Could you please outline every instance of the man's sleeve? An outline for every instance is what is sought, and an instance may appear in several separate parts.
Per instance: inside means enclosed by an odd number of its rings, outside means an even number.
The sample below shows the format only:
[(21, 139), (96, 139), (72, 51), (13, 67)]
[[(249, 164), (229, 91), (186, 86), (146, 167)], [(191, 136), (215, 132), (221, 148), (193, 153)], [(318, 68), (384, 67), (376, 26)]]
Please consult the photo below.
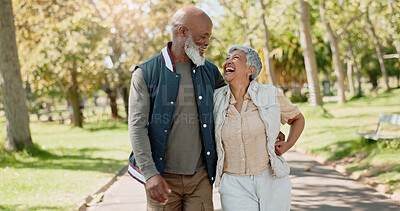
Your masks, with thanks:
[(148, 135), (148, 130), (147, 125), (149, 116), (150, 108), (150, 101), (149, 92), (143, 76), (143, 70), (138, 67), (132, 75), (129, 99), (129, 115), (128, 120), (129, 134), (136, 162), (139, 168), (146, 180), (155, 175), (159, 173), (156, 168), (152, 158), (152, 155), (150, 143)]
[(217, 68), (217, 75), (218, 73), (217, 79), (215, 83), (215, 89), (217, 89), (226, 85), (227, 85), (227, 84), (224, 79), (222, 75), (221, 74)]

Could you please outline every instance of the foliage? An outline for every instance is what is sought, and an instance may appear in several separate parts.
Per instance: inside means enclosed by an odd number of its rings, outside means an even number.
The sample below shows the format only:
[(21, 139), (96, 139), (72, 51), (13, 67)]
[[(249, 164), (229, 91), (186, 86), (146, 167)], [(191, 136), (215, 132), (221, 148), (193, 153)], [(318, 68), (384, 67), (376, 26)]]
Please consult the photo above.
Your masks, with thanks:
[(289, 98), (289, 100), (293, 103), (303, 102), (307, 102), (308, 100), (308, 98), (306, 94), (303, 94), (299, 92), (296, 92), (292, 94)]
[(130, 74), (133, 67), (154, 55), (160, 52), (167, 42), (171, 40), (169, 23), (172, 16), (179, 8), (185, 5), (191, 5), (191, 3), (182, 3), (170, 0), (158, 1), (130, 0), (126, 1), (122, 0), (100, 0), (93, 1), (92, 6), (96, 8), (95, 16), (101, 18), (103, 24), (107, 25), (111, 34), (108, 38), (107, 42), (109, 46), (109, 52), (107, 56), (110, 60), (112, 68), (107, 71), (102, 81), (103, 86), (110, 86), (129, 87), (130, 79)]
[(286, 34), (285, 36), (281, 37), (281, 39), (274, 42), (275, 47), (274, 48), (275, 53), (274, 57), (274, 61), (275, 71), (279, 73), (277, 78), (279, 82), (280, 86), (284, 86), (288, 88), (291, 88), (292, 92), (297, 92), (300, 90), (294, 90), (292, 84), (299, 84), (301, 85), (307, 82), (303, 56), (299, 37), (296, 37), (292, 34)]
[[(194, 4), (168, 0), (158, 1), (93, 0), (82, 2), (76, 0), (68, 1), (57, 0), (36, 2), (32, 0), (25, 1), (19, 0), (13, 3), (16, 15), (17, 35), (24, 79), (29, 89), (30, 102), (32, 109), (41, 102), (52, 102), (54, 98), (60, 100), (65, 98), (76, 92), (85, 99), (92, 97), (97, 90), (101, 89), (112, 95), (117, 94), (115, 90), (123, 90), (124, 100), (127, 104), (127, 90), (129, 90), (130, 76), (134, 66), (155, 54), (159, 53), (170, 39), (170, 33), (169, 22), (172, 15), (180, 6)], [(116, 97), (109, 96), (113, 105)], [(114, 90), (113, 94), (110, 90)]]
[(101, 72), (104, 67), (103, 57), (107, 50), (104, 45), (102, 36), (106, 36), (106, 30), (101, 24), (100, 20), (92, 17), (90, 8), (86, 5), (82, 5), (77, 1), (59, 1), (49, 2), (43, 1), (37, 4), (29, 1), (16, 1), (15, 6), (16, 15), (17, 35), (19, 43), (19, 49), (21, 60), (21, 67), (24, 77), (31, 89), (35, 98), (46, 97), (65, 98), (67, 89), (72, 86), (71, 75), (71, 70), (75, 66), (78, 73), (79, 92), (89, 95), (98, 88), (98, 78), (101, 78)]
[[(263, 37), (264, 35), (260, 26), (260, 19), (261, 13), (265, 12), (267, 19), (269, 28), (274, 70), (279, 86), (291, 89), (295, 92), (306, 82), (306, 75), (304, 67), (303, 57), (299, 39), (298, 24), (299, 19), (297, 1), (273, 1), (275, 0), (264, 1), (267, 6), (266, 12), (260, 9), (259, 1), (234, 1), (219, 0), (224, 9), (225, 13), (217, 18), (215, 29), (216, 33), (213, 37), (213, 41), (210, 47), (211, 54), (210, 56), (212, 61), (221, 67), (226, 58), (227, 50), (234, 44), (240, 44), (250, 46), (257, 50), (262, 58)], [(316, 49), (317, 62), (319, 67), (319, 71), (327, 72), (331, 72), (331, 53), (328, 42), (323, 39), (324, 32), (318, 30), (318, 24), (315, 28), (314, 48)], [(313, 26), (317, 23), (317, 19), (315, 15), (318, 14), (315, 8), (312, 11), (313, 16), (312, 22)], [(264, 68), (259, 77), (261, 82), (266, 82)]]
[[(196, 1), (182, 1), (162, 0), (156, 1), (134, 0), (90, 0), (83, 3), (76, 0), (68, 1), (55, 0), (50, 1), (16, 0), (14, 4), (16, 19), (18, 44), (24, 80), (31, 89), (31, 100), (36, 102), (41, 101), (49, 101), (48, 97), (64, 99), (66, 89), (70, 84), (69, 71), (72, 61), (76, 61), (79, 68), (78, 80), (80, 93), (86, 98), (93, 96), (94, 90), (112, 88), (120, 89), (129, 87), (130, 75), (133, 67), (160, 51), (171, 38), (170, 19), (176, 10), (185, 5), (194, 5)], [(306, 79), (302, 59), (302, 53), (299, 43), (299, 19), (298, 2), (294, 0), (279, 1), (273, 0), (263, 0), (266, 5), (265, 12), (260, 9), (260, 0), (218, 0), (224, 11), (214, 18), (214, 30), (207, 57), (218, 66), (222, 67), (228, 48), (234, 44), (242, 44), (250, 46), (262, 53), (264, 34), (261, 25), (260, 17), (263, 12), (268, 22), (274, 67), (280, 80), (279, 85), (290, 88), (293, 82), (302, 84)], [(356, 56), (363, 77), (370, 78), (371, 82), (378, 83), (380, 78), (379, 67), (371, 63), (377, 61), (375, 54), (373, 40), (366, 29), (366, 24), (363, 12), (370, 1), (366, 0), (349, 1), (326, 0), (327, 19), (334, 20), (331, 25), (335, 32), (341, 36), (340, 47), (343, 62), (349, 55), (349, 43), (353, 44)], [(399, 5), (398, 1), (373, 1), (370, 5), (370, 15), (374, 26), (381, 41), (385, 54), (395, 54), (394, 42), (399, 39)], [(331, 80), (335, 79), (333, 72), (330, 47), (319, 14), (319, 0), (309, 1), (311, 8), (311, 19), (314, 47), (316, 54), (320, 80), (327, 77)], [(395, 59), (386, 59), (385, 63), (390, 76), (400, 75), (400, 61)], [(208, 0), (198, 1), (206, 5)]]

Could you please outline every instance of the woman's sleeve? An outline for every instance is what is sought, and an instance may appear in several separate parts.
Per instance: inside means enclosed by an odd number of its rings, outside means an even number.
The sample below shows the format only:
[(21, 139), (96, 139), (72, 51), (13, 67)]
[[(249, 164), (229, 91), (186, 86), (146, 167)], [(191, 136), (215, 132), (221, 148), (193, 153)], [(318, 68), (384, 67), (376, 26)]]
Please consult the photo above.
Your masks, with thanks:
[(279, 90), (278, 92), (277, 98), (278, 100), (280, 105), (281, 115), (281, 123), (283, 124), (285, 124), (289, 121), (288, 120), (293, 118), (299, 114), (301, 113), (297, 105), (291, 103), (289, 99), (287, 99)]

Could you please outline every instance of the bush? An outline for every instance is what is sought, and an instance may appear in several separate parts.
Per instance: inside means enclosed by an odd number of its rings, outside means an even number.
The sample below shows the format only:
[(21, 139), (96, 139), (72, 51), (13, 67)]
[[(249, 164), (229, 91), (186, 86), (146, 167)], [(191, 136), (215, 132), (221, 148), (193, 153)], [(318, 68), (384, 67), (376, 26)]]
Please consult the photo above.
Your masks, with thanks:
[(306, 93), (304, 94), (297, 93), (295, 94), (294, 94), (291, 96), (289, 98), (292, 103), (301, 102), (307, 102), (308, 100), (307, 94)]

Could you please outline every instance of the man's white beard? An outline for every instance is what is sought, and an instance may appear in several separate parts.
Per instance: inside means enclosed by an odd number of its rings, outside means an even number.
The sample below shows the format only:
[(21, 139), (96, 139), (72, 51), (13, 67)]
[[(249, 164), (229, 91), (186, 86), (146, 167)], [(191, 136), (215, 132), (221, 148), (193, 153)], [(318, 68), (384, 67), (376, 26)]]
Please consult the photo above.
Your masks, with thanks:
[(189, 36), (185, 43), (185, 52), (195, 65), (200, 66), (204, 65), (205, 61), (205, 56), (200, 54), (200, 48), (203, 48), (202, 46), (199, 46), (195, 44), (191, 36)]

